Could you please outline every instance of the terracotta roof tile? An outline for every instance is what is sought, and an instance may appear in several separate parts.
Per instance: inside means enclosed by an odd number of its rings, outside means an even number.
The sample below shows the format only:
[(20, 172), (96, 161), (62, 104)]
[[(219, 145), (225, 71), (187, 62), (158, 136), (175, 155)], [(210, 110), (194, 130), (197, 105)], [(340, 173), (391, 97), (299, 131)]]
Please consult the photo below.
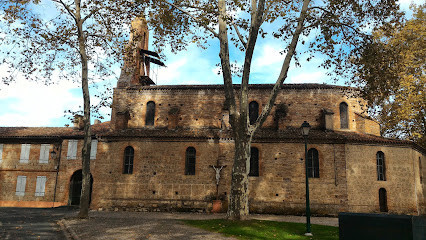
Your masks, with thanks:
[[(92, 125), (93, 134), (105, 139), (118, 140), (133, 138), (139, 139), (143, 138), (162, 139), (232, 139), (232, 132), (227, 130), (203, 128), (199, 129), (175, 129), (171, 130), (164, 128), (144, 128), (119, 130), (115, 131), (110, 128), (110, 122), (104, 122), (104, 123)], [(426, 152), (426, 150), (411, 141), (388, 138), (367, 134), (345, 131), (332, 131), (317, 129), (311, 129), (309, 134), (308, 141), (316, 143), (377, 143), (395, 145), (405, 145), (412, 146), (422, 152)], [(83, 138), (83, 131), (68, 127), (0, 127), (0, 139), (21, 138)], [(279, 130), (263, 128), (256, 132), (253, 141), (256, 142), (304, 142), (299, 128), (288, 128), (284, 130)]]
[[(155, 90), (178, 89), (219, 89), (219, 90), (224, 88), (224, 84), (217, 84), (213, 85), (161, 85), (139, 86), (135, 86), (127, 87), (128, 90)], [(345, 86), (332, 85), (324, 84), (283, 84), (281, 89), (331, 89), (352, 90), (356, 90), (356, 88)], [(250, 84), (249, 87), (251, 89), (272, 89), (275, 84)], [(234, 88), (236, 89), (240, 88), (240, 84), (233, 84)]]
[[(70, 127), (0, 127), (0, 138), (52, 138), (61, 137), (65, 138), (72, 137), (84, 137), (84, 131), (80, 130)], [(110, 123), (108, 122), (92, 125), (92, 130), (93, 134), (99, 134), (110, 130)]]

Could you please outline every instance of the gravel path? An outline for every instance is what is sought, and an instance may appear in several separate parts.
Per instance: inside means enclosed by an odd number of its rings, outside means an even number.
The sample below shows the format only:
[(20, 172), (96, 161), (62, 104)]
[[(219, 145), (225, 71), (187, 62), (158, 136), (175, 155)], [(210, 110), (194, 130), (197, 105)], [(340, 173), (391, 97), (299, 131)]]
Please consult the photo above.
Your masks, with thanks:
[(61, 221), (65, 228), (69, 233), (69, 239), (91, 239), (95, 240), (118, 239), (133, 239), (166, 240), (170, 239), (185, 240), (213, 240), (217, 239), (219, 240), (226, 239), (230, 240), (236, 238), (224, 237), (223, 235), (188, 226), (179, 221), (183, 219), (209, 219), (222, 218), (226, 215), (174, 213), (161, 213), (111, 212), (90, 212), (90, 218), (86, 220), (74, 219), (66, 219)]
[[(198, 239), (209, 240), (234, 239), (236, 238), (225, 237), (220, 234), (211, 232), (188, 226), (179, 221), (186, 219), (200, 220), (205, 219), (217, 219), (224, 218), (225, 214), (180, 213), (142, 212), (95, 212), (90, 212), (90, 218), (86, 220), (74, 219), (66, 219), (59, 222), (68, 233), (68, 239), (92, 239), (96, 240), (111, 239), (148, 239), (153, 240), (162, 239), (166, 240), (171, 239)], [(305, 222), (307, 218), (299, 216), (260, 215), (259, 215), (255, 214), (250, 216), (253, 219), (277, 221), (298, 222)], [(338, 226), (338, 218), (327, 218), (311, 217), (311, 224), (317, 224), (334, 226)]]

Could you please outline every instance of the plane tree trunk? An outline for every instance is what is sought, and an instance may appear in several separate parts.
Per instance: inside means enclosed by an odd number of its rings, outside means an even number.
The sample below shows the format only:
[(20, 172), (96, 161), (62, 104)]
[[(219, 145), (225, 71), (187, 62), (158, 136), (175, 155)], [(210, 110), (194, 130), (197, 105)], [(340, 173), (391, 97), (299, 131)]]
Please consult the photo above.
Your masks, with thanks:
[(91, 181), (90, 164), (91, 140), (90, 110), (90, 98), (88, 82), (88, 59), (86, 49), (86, 41), (85, 36), (83, 30), (83, 25), (84, 21), (81, 17), (80, 12), (80, 0), (75, 0), (76, 9), (75, 16), (75, 20), (77, 24), (78, 36), (80, 58), (81, 58), (82, 71), (81, 76), (83, 97), (84, 101), (84, 114), (83, 118), (84, 126), (84, 138), (82, 152), (82, 188), (80, 202), (80, 210), (78, 216), (80, 218), (88, 218), (89, 207), (90, 199), (90, 186)]

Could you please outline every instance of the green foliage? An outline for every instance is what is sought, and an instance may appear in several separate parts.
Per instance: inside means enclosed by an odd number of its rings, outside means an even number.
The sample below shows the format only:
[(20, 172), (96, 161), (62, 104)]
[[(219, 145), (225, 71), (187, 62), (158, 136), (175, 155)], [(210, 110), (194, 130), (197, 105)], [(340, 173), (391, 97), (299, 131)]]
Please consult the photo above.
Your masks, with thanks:
[(425, 75), (426, 57), (426, 18), (424, 12), (426, 5), (411, 6), (415, 13), (413, 19), (394, 25), (387, 25), (375, 30), (372, 38), (364, 45), (358, 58), (354, 59), (352, 64), (356, 65), (353, 82), (362, 89), (363, 97), (368, 100), (373, 111), (376, 110), (377, 117), (382, 126), (383, 135), (394, 137), (413, 140), (426, 147), (425, 129), (426, 123), (426, 79)]
[(330, 240), (336, 240), (339, 238), (338, 233), (338, 228), (336, 227), (317, 225), (312, 225), (312, 229), (313, 237), (304, 236), (306, 229), (306, 225), (302, 223), (294, 223), (270, 221), (253, 220), (245, 221), (237, 221), (218, 219), (213, 220), (185, 220), (184, 222), (189, 225), (201, 228), (209, 231), (221, 233), (227, 236), (231, 236), (240, 239), (254, 240), (259, 239), (265, 240), (272, 239), (270, 240), (283, 239), (281, 240), (290, 239), (294, 240), (298, 239), (303, 240), (307, 239)]

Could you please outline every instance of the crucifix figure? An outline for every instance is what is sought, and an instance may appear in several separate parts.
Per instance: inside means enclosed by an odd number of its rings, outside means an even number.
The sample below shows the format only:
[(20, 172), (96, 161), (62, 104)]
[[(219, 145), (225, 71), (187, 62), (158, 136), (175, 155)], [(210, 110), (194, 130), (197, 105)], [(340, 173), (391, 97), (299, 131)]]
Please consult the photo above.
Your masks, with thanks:
[(225, 165), (221, 166), (219, 165), (219, 161), (218, 159), (216, 166), (212, 165), (210, 165), (215, 171), (216, 175), (215, 173), (216, 183), (216, 200), (219, 200), (219, 188), (220, 174), (221, 170), (225, 167), (227, 166)]
[(215, 167), (217, 166), (213, 166), (211, 167), (215, 170), (216, 174), (216, 185), (219, 185), (220, 175), (220, 171), (225, 167), (223, 166), (218, 167), (220, 166)]

